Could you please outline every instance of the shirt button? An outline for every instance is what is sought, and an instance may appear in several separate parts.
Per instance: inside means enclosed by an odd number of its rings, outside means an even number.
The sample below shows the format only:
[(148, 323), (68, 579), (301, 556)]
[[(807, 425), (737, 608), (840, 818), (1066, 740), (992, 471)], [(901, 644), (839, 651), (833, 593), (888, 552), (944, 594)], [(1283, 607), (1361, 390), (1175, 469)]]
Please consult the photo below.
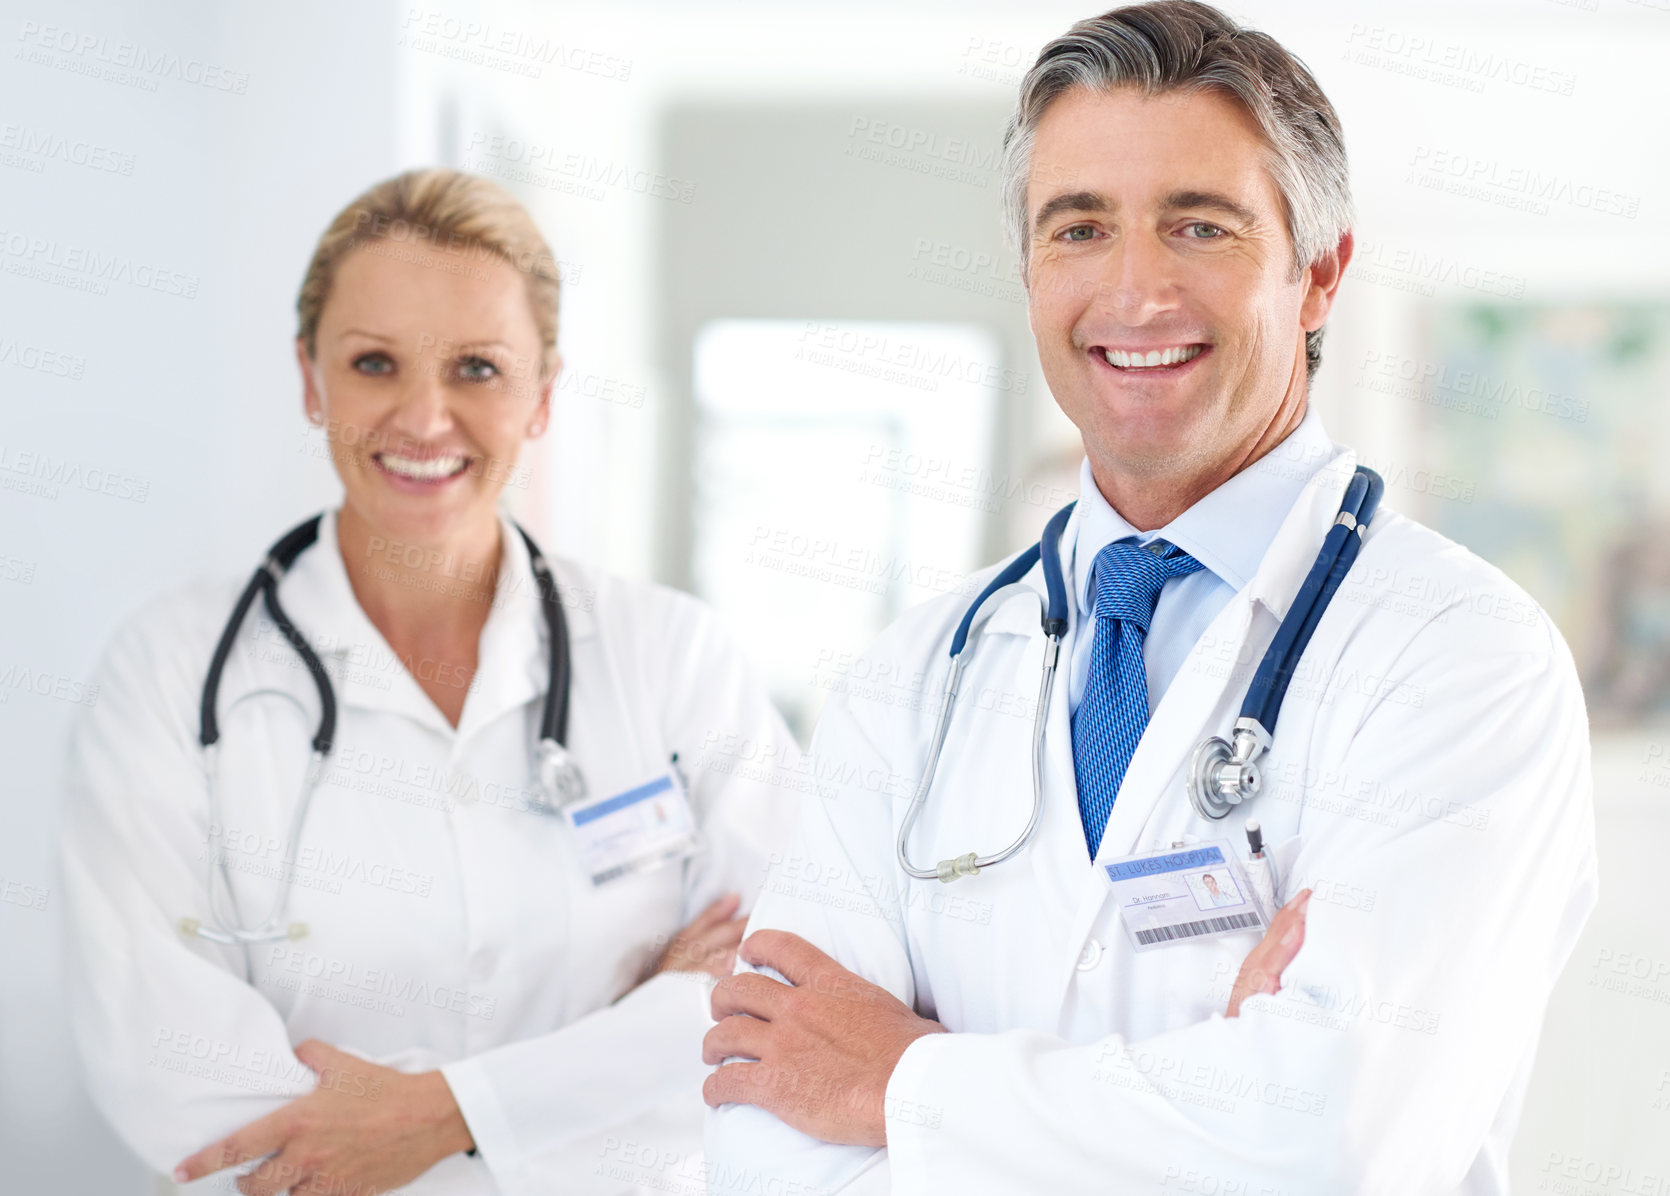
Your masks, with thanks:
[(1078, 971), (1088, 971), (1094, 969), (1099, 963), (1102, 957), (1103, 949), (1099, 941), (1093, 938), (1088, 940), (1081, 952), (1076, 966)]

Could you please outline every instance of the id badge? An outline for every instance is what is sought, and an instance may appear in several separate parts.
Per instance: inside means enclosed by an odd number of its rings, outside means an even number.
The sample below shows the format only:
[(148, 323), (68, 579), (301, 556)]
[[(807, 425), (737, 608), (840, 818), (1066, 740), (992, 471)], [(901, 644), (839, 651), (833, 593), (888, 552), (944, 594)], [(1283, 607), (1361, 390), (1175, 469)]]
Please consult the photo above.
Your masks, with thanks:
[(670, 770), (651, 781), (616, 795), (566, 806), (562, 811), (573, 833), (584, 866), (594, 885), (602, 885), (618, 877), (641, 871), (690, 855), (699, 844), (694, 816), (676, 771)]
[(1266, 920), (1247, 876), (1228, 840), (1209, 840), (1202, 843), (1127, 856), (1102, 865), (1117, 901), (1121, 919), (1137, 952), (1156, 949), (1178, 942), (1267, 927)]

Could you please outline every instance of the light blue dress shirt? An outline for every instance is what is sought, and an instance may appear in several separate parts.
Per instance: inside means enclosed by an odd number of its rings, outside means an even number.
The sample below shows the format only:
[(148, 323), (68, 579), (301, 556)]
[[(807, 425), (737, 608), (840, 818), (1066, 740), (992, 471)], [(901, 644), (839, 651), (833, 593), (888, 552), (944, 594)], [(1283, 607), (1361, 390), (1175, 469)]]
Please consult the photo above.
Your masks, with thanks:
[(1167, 584), (1158, 601), (1144, 648), (1151, 713), (1197, 642), (1232, 597), (1250, 582), (1280, 527), (1308, 484), (1340, 450), (1327, 435), (1313, 406), (1292, 433), (1267, 454), (1220, 485), (1159, 530), (1140, 533), (1114, 510), (1096, 486), (1088, 459), (1082, 464), (1076, 541), (1073, 547), (1075, 620), (1068, 710), (1075, 715), (1087, 683), (1094, 634), (1090, 634), (1096, 591), (1092, 572), (1097, 554), (1107, 544), (1127, 538), (1141, 544), (1163, 538), (1198, 559), (1205, 568)]

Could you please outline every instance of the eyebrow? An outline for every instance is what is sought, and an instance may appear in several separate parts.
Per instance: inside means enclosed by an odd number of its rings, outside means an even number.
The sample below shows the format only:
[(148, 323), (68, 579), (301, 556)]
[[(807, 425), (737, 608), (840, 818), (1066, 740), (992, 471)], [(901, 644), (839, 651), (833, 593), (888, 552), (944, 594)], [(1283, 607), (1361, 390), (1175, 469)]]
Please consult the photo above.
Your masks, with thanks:
[[(1185, 209), (1208, 209), (1223, 212), (1248, 225), (1255, 225), (1260, 221), (1249, 208), (1220, 193), (1200, 190), (1173, 191), (1164, 197), (1163, 206), (1166, 210)], [(1084, 212), (1105, 213), (1113, 211), (1117, 206), (1101, 193), (1089, 191), (1079, 191), (1055, 195), (1042, 205), (1034, 218), (1034, 228), (1039, 227), (1051, 217), (1063, 212)]]
[[(499, 348), (509, 351), (514, 351), (511, 346), (499, 340), (488, 339), (475, 341), (452, 342), (453, 349), (459, 352), (490, 348)], [(343, 330), (343, 335), (356, 335), (388, 344), (396, 343), (394, 338), (361, 329), (351, 328)]]
[(1068, 193), (1057, 194), (1043, 204), (1034, 217), (1034, 228), (1038, 227), (1051, 217), (1063, 211), (1074, 212), (1107, 212), (1114, 206), (1100, 193), (1088, 191), (1079, 191)]
[(1171, 193), (1165, 197), (1164, 206), (1168, 209), (1206, 208), (1223, 212), (1248, 225), (1255, 225), (1259, 223), (1257, 216), (1249, 208), (1222, 194), (1208, 191), (1185, 190)]

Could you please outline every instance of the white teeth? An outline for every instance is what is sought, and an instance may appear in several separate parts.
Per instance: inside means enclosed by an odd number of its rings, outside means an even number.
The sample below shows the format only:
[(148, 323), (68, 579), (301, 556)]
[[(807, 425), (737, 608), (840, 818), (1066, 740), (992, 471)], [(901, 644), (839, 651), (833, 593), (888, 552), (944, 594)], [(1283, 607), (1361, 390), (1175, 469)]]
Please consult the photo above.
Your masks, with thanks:
[(1112, 349), (1104, 350), (1104, 357), (1110, 364), (1120, 368), (1147, 368), (1180, 364), (1193, 359), (1204, 349), (1201, 345), (1175, 347), (1143, 353), (1128, 353), (1122, 350)]
[(467, 460), (464, 456), (454, 455), (418, 460), (381, 452), (376, 458), (385, 469), (400, 476), (422, 481), (435, 480), (451, 476), (463, 468)]

